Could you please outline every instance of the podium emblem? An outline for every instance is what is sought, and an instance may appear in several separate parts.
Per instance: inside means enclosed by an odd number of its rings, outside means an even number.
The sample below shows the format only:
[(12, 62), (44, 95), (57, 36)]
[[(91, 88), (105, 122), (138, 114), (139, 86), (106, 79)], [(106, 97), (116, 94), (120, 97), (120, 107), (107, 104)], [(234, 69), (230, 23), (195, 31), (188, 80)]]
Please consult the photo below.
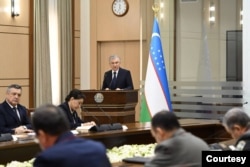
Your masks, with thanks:
[(96, 93), (94, 97), (95, 102), (100, 103), (102, 103), (104, 99), (104, 97), (102, 93)]

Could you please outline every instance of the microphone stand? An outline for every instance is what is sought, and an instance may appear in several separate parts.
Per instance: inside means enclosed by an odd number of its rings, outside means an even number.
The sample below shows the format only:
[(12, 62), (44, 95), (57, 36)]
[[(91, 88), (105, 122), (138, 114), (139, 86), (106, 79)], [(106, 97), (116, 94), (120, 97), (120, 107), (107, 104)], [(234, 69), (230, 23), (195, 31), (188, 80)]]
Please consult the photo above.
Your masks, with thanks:
[(83, 111), (87, 113), (88, 113), (88, 115), (92, 117), (95, 121), (98, 126), (100, 125), (100, 120), (90, 112), (89, 112), (85, 107), (81, 106), (81, 111)]
[(122, 130), (123, 128), (122, 129), (122, 124), (118, 123), (113, 123), (113, 121), (111, 117), (97, 104), (96, 105), (99, 109), (100, 110), (104, 113), (105, 116), (108, 117), (110, 123), (108, 124), (104, 124), (100, 125), (99, 130), (102, 131), (118, 130)]
[(112, 118), (108, 115), (107, 114), (105, 111), (103, 111), (103, 109), (99, 107), (99, 105), (96, 106), (104, 113), (105, 116), (109, 118), (110, 124), (100, 124), (100, 122), (98, 118), (92, 114), (85, 108), (82, 105), (81, 109), (82, 107), (83, 111), (85, 111), (92, 117), (96, 120), (98, 124), (93, 126), (88, 130), (91, 132), (101, 132), (106, 131), (117, 130), (121, 130), (123, 129), (121, 124), (119, 123), (112, 123)]

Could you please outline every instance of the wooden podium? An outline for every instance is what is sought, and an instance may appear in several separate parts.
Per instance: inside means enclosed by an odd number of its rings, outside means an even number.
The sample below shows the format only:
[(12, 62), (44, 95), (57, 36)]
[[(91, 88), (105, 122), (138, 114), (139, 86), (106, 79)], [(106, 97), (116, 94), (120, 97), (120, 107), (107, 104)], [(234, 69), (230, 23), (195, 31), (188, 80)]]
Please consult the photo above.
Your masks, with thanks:
[(118, 91), (104, 90), (80, 90), (85, 94), (86, 98), (83, 105), (82, 114), (84, 121), (94, 121), (98, 124), (117, 123), (134, 123), (135, 121), (135, 108), (138, 102), (138, 90), (122, 90)]

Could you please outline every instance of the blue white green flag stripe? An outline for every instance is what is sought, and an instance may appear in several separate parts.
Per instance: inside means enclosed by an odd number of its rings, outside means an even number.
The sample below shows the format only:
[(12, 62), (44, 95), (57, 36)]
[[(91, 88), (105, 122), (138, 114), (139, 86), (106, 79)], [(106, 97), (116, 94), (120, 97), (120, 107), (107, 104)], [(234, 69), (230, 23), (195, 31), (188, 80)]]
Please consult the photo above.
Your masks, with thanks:
[(153, 28), (151, 40), (149, 56), (146, 75), (145, 82), (144, 91), (145, 99), (142, 99), (142, 106), (140, 116), (140, 121), (143, 122), (150, 121), (151, 117), (161, 110), (165, 110), (172, 111), (172, 107), (171, 102), (168, 81), (166, 72), (166, 68), (164, 58), (161, 41), (159, 28), (157, 19), (155, 17)]

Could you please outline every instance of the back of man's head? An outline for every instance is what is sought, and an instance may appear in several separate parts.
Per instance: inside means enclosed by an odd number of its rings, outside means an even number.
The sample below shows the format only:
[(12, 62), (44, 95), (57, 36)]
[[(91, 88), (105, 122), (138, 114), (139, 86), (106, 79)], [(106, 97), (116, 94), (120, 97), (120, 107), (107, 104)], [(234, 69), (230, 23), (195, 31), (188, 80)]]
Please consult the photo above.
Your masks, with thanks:
[(37, 134), (39, 130), (41, 130), (50, 135), (57, 136), (65, 132), (70, 130), (70, 126), (68, 121), (64, 113), (60, 108), (55, 106), (51, 104), (48, 104), (37, 108), (32, 116), (32, 125), (36, 134)]
[(224, 115), (223, 120), (223, 124), (230, 129), (235, 125), (238, 125), (245, 128), (249, 128), (250, 119), (248, 115), (244, 112), (242, 108), (233, 108), (229, 110), (228, 110), (226, 114)]
[(174, 113), (172, 112), (170, 112), (166, 110), (163, 110), (159, 112), (154, 115), (151, 121), (152, 127), (155, 128), (159, 127), (164, 130), (169, 131), (180, 128), (180, 123), (179, 125), (178, 119)]

